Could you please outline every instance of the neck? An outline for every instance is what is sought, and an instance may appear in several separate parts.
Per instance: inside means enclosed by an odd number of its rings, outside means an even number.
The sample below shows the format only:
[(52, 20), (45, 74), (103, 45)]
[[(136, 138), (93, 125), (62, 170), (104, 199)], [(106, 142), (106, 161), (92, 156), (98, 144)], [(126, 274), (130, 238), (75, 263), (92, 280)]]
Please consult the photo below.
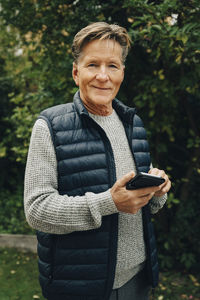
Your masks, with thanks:
[(89, 112), (95, 115), (106, 116), (111, 115), (113, 111), (112, 105), (108, 106), (100, 105), (93, 105), (89, 104), (88, 106), (88, 103), (84, 103), (84, 105), (88, 112)]

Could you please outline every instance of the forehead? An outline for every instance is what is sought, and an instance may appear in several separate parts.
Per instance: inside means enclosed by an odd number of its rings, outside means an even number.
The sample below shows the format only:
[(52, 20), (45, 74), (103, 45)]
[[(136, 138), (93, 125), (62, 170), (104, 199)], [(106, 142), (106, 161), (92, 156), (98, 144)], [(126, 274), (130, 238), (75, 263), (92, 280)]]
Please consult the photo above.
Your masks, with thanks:
[(97, 59), (103, 58), (101, 59), (111, 59), (118, 60), (122, 61), (122, 49), (119, 43), (114, 40), (108, 39), (104, 39), (106, 40), (95, 40), (91, 41), (84, 46), (81, 52), (81, 54), (79, 60), (80, 61), (84, 59), (85, 60), (98, 58)]

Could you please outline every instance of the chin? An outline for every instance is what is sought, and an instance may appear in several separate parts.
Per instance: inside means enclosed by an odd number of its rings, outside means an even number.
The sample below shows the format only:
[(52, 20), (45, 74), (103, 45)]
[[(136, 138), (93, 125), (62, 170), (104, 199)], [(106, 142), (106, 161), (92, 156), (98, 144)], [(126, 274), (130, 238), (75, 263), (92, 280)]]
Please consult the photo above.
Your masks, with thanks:
[(110, 106), (110, 104), (111, 104), (113, 99), (107, 99), (109, 98), (103, 99), (101, 97), (97, 97), (96, 96), (95, 101), (92, 102), (96, 105), (103, 106)]
[(99, 104), (103, 104), (107, 105), (111, 103), (114, 98), (114, 97), (111, 96), (113, 95), (102, 95), (96, 94), (98, 95), (94, 95), (91, 99), (92, 100), (92, 99), (95, 101), (92, 101), (96, 103)]

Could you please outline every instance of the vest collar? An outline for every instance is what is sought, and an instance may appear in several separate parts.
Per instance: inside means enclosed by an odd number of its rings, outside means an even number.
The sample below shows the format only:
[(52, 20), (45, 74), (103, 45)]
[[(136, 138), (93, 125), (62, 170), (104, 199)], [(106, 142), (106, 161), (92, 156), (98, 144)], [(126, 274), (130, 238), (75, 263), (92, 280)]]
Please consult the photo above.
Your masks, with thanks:
[[(135, 108), (131, 108), (123, 104), (122, 102), (115, 98), (112, 103), (112, 105), (115, 110), (119, 116), (123, 121), (123, 122), (130, 123), (132, 122), (133, 115), (136, 113), (136, 109)], [(81, 92), (77, 91), (74, 96), (74, 104), (77, 111), (80, 115), (87, 115), (89, 116), (88, 112), (83, 103), (80, 97), (80, 93)]]

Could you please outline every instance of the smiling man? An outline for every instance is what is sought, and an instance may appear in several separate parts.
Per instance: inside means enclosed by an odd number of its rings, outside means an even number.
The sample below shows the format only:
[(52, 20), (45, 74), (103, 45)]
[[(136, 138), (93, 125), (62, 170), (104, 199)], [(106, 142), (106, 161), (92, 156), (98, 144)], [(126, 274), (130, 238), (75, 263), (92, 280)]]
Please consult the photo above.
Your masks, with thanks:
[(113, 41), (115, 40), (105, 39), (107, 40), (96, 40), (92, 41), (85, 46), (80, 57), (77, 62), (74, 62), (73, 67), (73, 76), (74, 80), (80, 89), (80, 96), (84, 104), (88, 111), (98, 115), (108, 115), (112, 113), (112, 101), (115, 97), (119, 89), (124, 77), (124, 66), (122, 62), (122, 49), (118, 42)]
[[(164, 171), (152, 167), (145, 130), (141, 120), (133, 108), (128, 107), (115, 98), (117, 94), (124, 77), (124, 65), (130, 44), (130, 39), (125, 29), (117, 25), (98, 22), (89, 25), (78, 32), (74, 38), (72, 49), (74, 59), (72, 75), (79, 90), (74, 96), (73, 102), (49, 108), (41, 113), (33, 128), (26, 167), (24, 199), (25, 211), (28, 223), (37, 230), (40, 279), (43, 295), (49, 300), (147, 300), (151, 286), (155, 287), (158, 282), (158, 268), (155, 241), (150, 214), (155, 213), (164, 205), (171, 183)], [(157, 187), (148, 187), (135, 190), (126, 190), (126, 183), (139, 171), (162, 176), (166, 182)]]

